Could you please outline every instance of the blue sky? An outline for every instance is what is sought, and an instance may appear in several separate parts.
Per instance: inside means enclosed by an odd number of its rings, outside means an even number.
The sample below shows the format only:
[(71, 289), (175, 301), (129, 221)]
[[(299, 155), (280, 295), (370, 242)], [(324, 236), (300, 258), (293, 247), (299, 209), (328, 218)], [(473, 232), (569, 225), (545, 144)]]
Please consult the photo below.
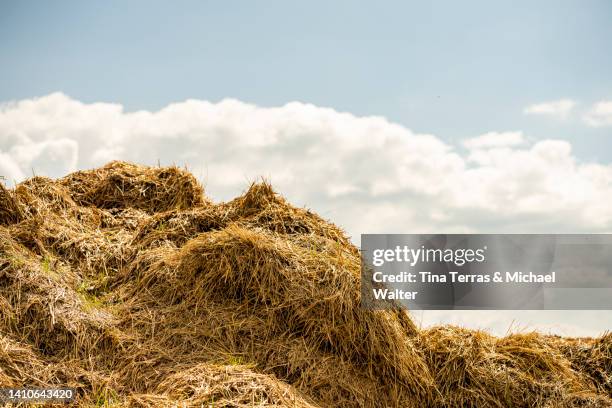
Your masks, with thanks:
[(181, 3), (148, 1), (66, 2), (1, 2), (0, 11), (0, 101), (42, 96), (58, 90), (83, 102), (107, 101), (123, 104), (127, 110), (155, 109), (190, 98), (217, 101), (229, 97), (263, 106), (277, 106), (296, 100), (361, 115), (381, 115), (418, 132), (432, 133), (445, 140), (453, 141), (491, 131), (523, 130), (529, 139), (557, 138), (571, 141), (576, 155), (583, 160), (612, 161), (611, 128), (589, 128), (576, 115), (560, 122), (547, 117), (523, 115), (525, 105), (569, 97), (577, 102), (577, 110), (612, 97), (612, 54), (609, 50), (612, 37), (612, 3), (605, 1), (469, 2), (308, 2), (186, 1)]

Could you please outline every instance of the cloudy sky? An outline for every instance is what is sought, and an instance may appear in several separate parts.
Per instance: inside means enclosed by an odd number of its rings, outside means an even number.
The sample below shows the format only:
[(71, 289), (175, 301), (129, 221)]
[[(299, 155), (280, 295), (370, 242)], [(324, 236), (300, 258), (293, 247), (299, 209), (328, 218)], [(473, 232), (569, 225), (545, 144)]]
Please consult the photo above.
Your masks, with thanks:
[[(427, 5), (402, 2), (367, 6), (350, 2), (312, 2), (290, 5), (285, 2), (182, 2), (180, 7), (166, 2), (59, 2), (1, 2), (0, 16), (0, 172), (11, 184), (37, 173), (57, 177), (73, 170), (97, 166), (114, 159), (188, 166), (206, 185), (207, 194), (217, 201), (232, 198), (260, 175), (267, 178), (295, 204), (309, 207), (344, 227), (358, 244), (360, 233), (481, 232), (517, 233), (612, 232), (612, 102), (611, 3), (604, 1), (507, 2), (432, 2)], [(496, 331), (536, 328), (573, 335), (593, 334), (612, 328), (612, 312), (506, 312), (500, 313), (430, 312), (415, 314), (425, 325), (447, 321)]]

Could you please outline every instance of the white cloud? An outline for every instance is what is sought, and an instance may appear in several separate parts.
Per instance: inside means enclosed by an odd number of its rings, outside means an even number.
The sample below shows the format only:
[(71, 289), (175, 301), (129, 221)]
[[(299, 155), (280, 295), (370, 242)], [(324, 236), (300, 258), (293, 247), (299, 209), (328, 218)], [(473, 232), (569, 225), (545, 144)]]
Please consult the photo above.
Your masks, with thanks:
[(510, 147), (524, 144), (525, 142), (522, 132), (491, 132), (472, 138), (466, 139), (463, 143), (466, 148), (471, 149), (478, 149), (500, 147)]
[(564, 141), (546, 140), (530, 144), (520, 132), (491, 132), (465, 141), (466, 154), (433, 135), (414, 133), (409, 129), (380, 117), (362, 117), (297, 102), (274, 108), (263, 108), (233, 100), (216, 103), (194, 100), (169, 105), (158, 111), (125, 112), (121, 105), (105, 103), (86, 104), (57, 93), (43, 97), (14, 102), (0, 106), (0, 171), (9, 179), (20, 179), (33, 173), (58, 177), (75, 169), (99, 166), (112, 159), (122, 159), (151, 164), (184, 164), (206, 181), (208, 194), (215, 200), (229, 199), (242, 191), (248, 182), (260, 176), (269, 177), (277, 189), (298, 205), (307, 205), (343, 226), (356, 239), (364, 232), (466, 232), (471, 231), (504, 232), (612, 231), (612, 209), (602, 203), (612, 202), (612, 165), (578, 162), (572, 154), (571, 145)]
[(525, 114), (536, 115), (542, 115), (555, 116), (561, 118), (566, 118), (570, 113), (576, 104), (574, 100), (568, 99), (560, 99), (560, 100), (545, 102), (531, 105), (525, 108), (524, 111)]
[(595, 127), (612, 126), (612, 101), (602, 101), (597, 103), (584, 115), (584, 119), (586, 123), (590, 126)]
[(25, 176), (19, 166), (8, 154), (4, 153), (0, 149), (0, 182), (4, 182), (10, 185), (14, 181), (22, 180)]
[[(11, 180), (19, 180), (33, 173), (58, 177), (75, 169), (95, 167), (115, 158), (149, 164), (184, 164), (205, 181), (207, 193), (214, 200), (231, 199), (259, 176), (269, 177), (277, 190), (298, 205), (306, 205), (342, 226), (358, 241), (360, 233), (489, 232), (553, 233), (558, 232), (610, 232), (612, 226), (612, 165), (581, 163), (572, 155), (571, 145), (565, 141), (549, 140), (529, 143), (520, 132), (493, 132), (467, 140), (464, 153), (433, 135), (420, 134), (380, 117), (362, 117), (301, 103), (292, 103), (276, 108), (263, 108), (233, 100), (216, 103), (194, 100), (172, 104), (156, 112), (125, 112), (121, 105), (105, 103), (86, 104), (58, 93), (42, 97), (0, 105), (0, 174)], [(520, 323), (526, 312), (484, 312), (475, 318), (492, 330), (503, 330), (514, 316)], [(598, 328), (611, 326), (610, 317), (596, 321), (581, 315), (573, 321), (594, 335)], [(568, 311), (560, 317), (546, 315), (534, 321), (534, 327), (553, 327), (572, 313)], [(429, 321), (464, 322), (470, 316), (457, 312), (446, 315), (431, 314)]]
[(519, 311), (513, 310), (480, 311), (472, 310), (466, 310), (458, 311), (454, 310), (446, 311), (430, 310), (432, 311), (415, 311), (411, 313), (416, 323), (422, 327), (430, 327), (442, 323), (455, 325), (478, 330), (486, 330), (495, 335), (503, 336), (512, 333), (528, 332), (536, 330), (541, 332), (573, 337), (579, 337), (598, 336), (604, 334), (612, 324), (612, 314), (608, 311), (584, 310), (540, 310), (536, 311), (526, 310)]

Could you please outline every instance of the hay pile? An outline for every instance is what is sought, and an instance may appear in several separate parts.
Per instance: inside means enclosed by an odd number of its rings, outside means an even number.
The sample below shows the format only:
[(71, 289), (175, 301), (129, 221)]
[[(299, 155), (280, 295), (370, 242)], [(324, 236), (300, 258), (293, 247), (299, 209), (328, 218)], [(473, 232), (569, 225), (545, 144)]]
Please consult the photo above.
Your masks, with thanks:
[(264, 183), (252, 185), (244, 195), (226, 203), (214, 204), (205, 198), (200, 186), (191, 174), (176, 168), (149, 168), (115, 161), (100, 169), (75, 173), (58, 180), (35, 177), (10, 190), (0, 186), (0, 387), (64, 385), (78, 388), (78, 406), (387, 407), (612, 407), (612, 336), (595, 339), (563, 339), (534, 333), (498, 338), (454, 327), (441, 327), (420, 331), (404, 311), (369, 311), (359, 308), (360, 255), (341, 230), (307, 210), (294, 208)]

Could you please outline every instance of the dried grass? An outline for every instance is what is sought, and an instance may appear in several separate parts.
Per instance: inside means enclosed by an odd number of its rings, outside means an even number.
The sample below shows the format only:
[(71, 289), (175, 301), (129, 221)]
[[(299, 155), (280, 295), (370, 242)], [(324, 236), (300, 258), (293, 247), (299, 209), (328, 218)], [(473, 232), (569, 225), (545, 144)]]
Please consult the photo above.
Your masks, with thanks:
[(20, 206), (18, 201), (14, 198), (14, 193), (6, 188), (0, 179), (0, 225), (6, 226), (21, 221), (24, 217), (23, 211)]
[(24, 385), (68, 385), (78, 388), (78, 406), (122, 406), (347, 407), (611, 407), (611, 336), (594, 339), (566, 339), (531, 333), (498, 338), (479, 332), (449, 326), (419, 331), (405, 311), (368, 311), (359, 306), (360, 255), (342, 231), (309, 211), (292, 207), (266, 183), (253, 184), (244, 195), (226, 203), (212, 204), (191, 174), (178, 168), (144, 167), (115, 161), (100, 169), (78, 172), (59, 180), (35, 177), (10, 190), (0, 186), (0, 387)]

